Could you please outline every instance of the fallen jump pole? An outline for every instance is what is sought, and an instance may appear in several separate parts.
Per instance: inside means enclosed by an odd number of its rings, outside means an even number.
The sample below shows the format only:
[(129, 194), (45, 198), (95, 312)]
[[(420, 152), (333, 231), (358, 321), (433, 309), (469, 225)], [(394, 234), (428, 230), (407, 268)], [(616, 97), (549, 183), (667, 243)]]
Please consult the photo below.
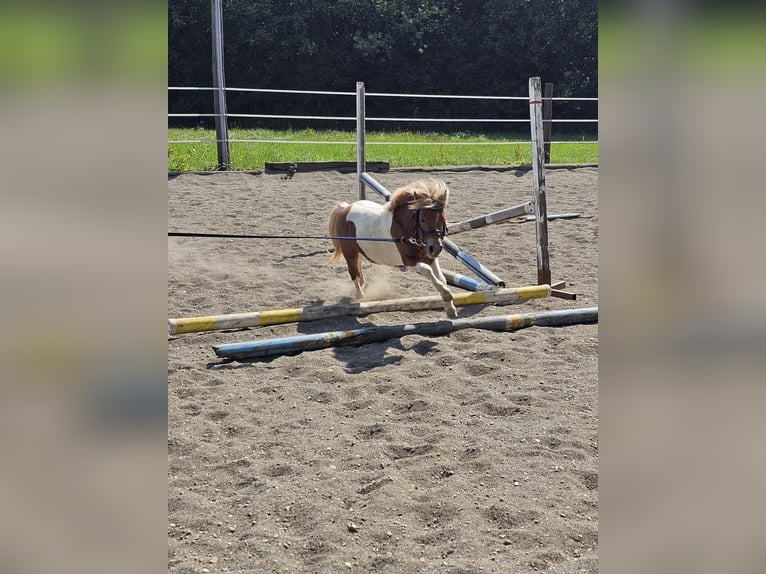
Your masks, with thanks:
[(360, 176), (361, 180), (372, 189), (381, 196), (387, 201), (391, 198), (391, 192), (373, 178), (367, 172), (363, 172)]
[[(443, 308), (444, 303), (440, 296), (425, 296), (422, 297), (351, 303), (326, 306), (318, 306), (257, 312), (174, 319), (168, 319), (168, 329), (170, 335), (198, 332), (265, 326), (288, 323), (311, 321), (351, 315), (362, 316), (376, 313), (398, 311), (414, 311)], [(550, 286), (542, 285), (469, 293), (460, 293), (454, 296), (453, 302), (457, 306), (484, 304), (494, 304), (548, 297), (552, 294)]]
[[(445, 237), (442, 241), (443, 248), (471, 270), (481, 279), (485, 282), (496, 286), (505, 287), (505, 282), (481, 264), (469, 254), (460, 248), (452, 241)], [(391, 198), (391, 192), (389, 191), (367, 173), (363, 172), (360, 176), (361, 180), (379, 194), (387, 201)]]
[[(563, 213), (561, 214), (550, 214), (546, 217), (548, 221), (552, 221), (562, 219), (575, 219), (580, 217), (580, 213)], [(531, 222), (536, 220), (536, 218), (533, 214), (528, 216), (519, 218), (514, 221), (518, 223)]]
[(442, 273), (449, 284), (455, 286), (474, 292), (488, 291), (493, 290), (498, 290), (497, 286), (477, 280), (472, 278), (446, 269), (442, 269)]
[(442, 245), (445, 250), (471, 270), (485, 282), (501, 287), (505, 287), (505, 282), (492, 272), (481, 264), (472, 256), (448, 238), (444, 237), (442, 240)]
[(437, 322), (368, 327), (345, 331), (338, 331), (306, 335), (218, 345), (213, 347), (215, 354), (219, 357), (235, 360), (264, 358), (340, 346), (356, 346), (411, 335), (418, 335), (434, 337), (442, 336), (458, 330), (470, 328), (498, 331), (513, 331), (534, 325), (539, 326), (557, 327), (598, 322), (598, 307), (532, 313), (446, 320)]
[(454, 234), (463, 232), (500, 222), (517, 217), (534, 214), (534, 203), (530, 201), (523, 204), (475, 218), (452, 224), (447, 225), (447, 234)]

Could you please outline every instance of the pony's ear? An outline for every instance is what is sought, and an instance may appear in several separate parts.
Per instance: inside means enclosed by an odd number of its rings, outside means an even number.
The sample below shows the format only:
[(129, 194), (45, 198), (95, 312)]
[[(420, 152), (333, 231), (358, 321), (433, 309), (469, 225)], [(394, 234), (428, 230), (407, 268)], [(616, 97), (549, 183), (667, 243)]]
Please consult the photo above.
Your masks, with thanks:
[(412, 189), (410, 198), (407, 202), (408, 209), (413, 210), (420, 208), (423, 201), (422, 194), (417, 191), (417, 190)]

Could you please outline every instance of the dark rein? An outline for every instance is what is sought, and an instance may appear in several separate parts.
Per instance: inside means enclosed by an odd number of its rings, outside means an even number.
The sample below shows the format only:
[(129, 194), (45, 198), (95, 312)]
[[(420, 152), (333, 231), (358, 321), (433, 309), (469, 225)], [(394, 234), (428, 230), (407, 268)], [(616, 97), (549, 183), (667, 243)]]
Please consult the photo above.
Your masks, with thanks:
[(312, 239), (331, 240), (376, 241), (400, 243), (411, 242), (415, 239), (411, 237), (387, 238), (353, 237), (349, 236), (332, 236), (324, 235), (320, 236), (298, 235), (270, 235), (210, 233), (192, 232), (168, 232), (168, 237), (190, 237), (213, 238), (250, 239)]
[(382, 238), (339, 236), (284, 235), (256, 234), (232, 234), (218, 233), (184, 232), (172, 231), (168, 233), (168, 237), (228, 238), (233, 239), (307, 239), (365, 241), (377, 241), (399, 243), (408, 243), (422, 247), (426, 245), (425, 241), (430, 235), (435, 234), (442, 239), (446, 234), (446, 224), (440, 229), (435, 228), (421, 233), (419, 222), (421, 208), (433, 211), (443, 211), (443, 205), (436, 204), (432, 207), (418, 208), (415, 212), (414, 237)]

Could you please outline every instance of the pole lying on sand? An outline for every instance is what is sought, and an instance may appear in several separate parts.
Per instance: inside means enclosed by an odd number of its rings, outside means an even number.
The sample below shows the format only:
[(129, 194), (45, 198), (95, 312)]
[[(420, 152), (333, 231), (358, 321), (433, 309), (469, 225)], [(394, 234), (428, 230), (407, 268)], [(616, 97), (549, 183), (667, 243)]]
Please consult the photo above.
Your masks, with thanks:
[(506, 283), (491, 271), (485, 267), (469, 254), (448, 238), (444, 237), (442, 240), (442, 245), (445, 250), (471, 270), (480, 278), (485, 282), (497, 286), (504, 287)]
[(472, 278), (446, 269), (442, 269), (442, 273), (449, 284), (469, 291), (476, 292), (483, 291), (498, 290), (497, 286), (477, 280)]
[[(474, 258), (449, 239), (445, 237), (442, 241), (443, 248), (452, 255), (472, 271), (485, 282), (500, 287), (504, 287), (505, 283), (496, 275), (482, 265)], [(362, 181), (387, 201), (389, 200), (392, 194), (383, 186), (367, 173), (363, 172), (360, 176)]]
[(500, 331), (513, 331), (534, 325), (555, 327), (598, 322), (598, 307), (532, 313), (446, 320), (436, 322), (360, 328), (353, 330), (328, 332), (315, 334), (218, 345), (213, 347), (215, 354), (219, 357), (235, 360), (264, 358), (340, 346), (356, 346), (411, 335), (418, 335), (434, 337), (442, 336), (458, 330), (470, 328)]
[[(169, 335), (262, 326), (318, 320), (351, 315), (362, 316), (376, 313), (398, 311), (414, 311), (443, 308), (444, 303), (440, 296), (426, 296), (422, 297), (351, 303), (326, 306), (312, 306), (291, 309), (174, 319), (168, 319)], [(548, 297), (552, 294), (550, 286), (542, 285), (469, 293), (460, 293), (454, 296), (454, 305), (459, 306), (486, 304), (494, 304)]]

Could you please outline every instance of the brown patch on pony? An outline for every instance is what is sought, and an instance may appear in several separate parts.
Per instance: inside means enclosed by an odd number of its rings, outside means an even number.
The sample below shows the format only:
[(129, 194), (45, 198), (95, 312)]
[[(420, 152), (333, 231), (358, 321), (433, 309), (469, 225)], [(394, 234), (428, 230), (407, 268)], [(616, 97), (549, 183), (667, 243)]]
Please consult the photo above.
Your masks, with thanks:
[[(359, 280), (362, 286), (364, 282), (361, 259), (359, 257), (360, 254), (364, 256), (363, 252), (355, 240), (346, 240), (332, 239), (334, 251), (329, 263), (336, 263), (343, 256), (346, 260), (350, 276), (353, 281)], [(335, 237), (356, 237), (356, 229), (353, 222), (347, 220), (348, 213), (352, 206), (345, 202), (340, 202), (331, 210), (328, 227), (329, 235)]]
[[(445, 223), (443, 211), (448, 201), (449, 190), (443, 181), (432, 179), (416, 181), (396, 190), (387, 204), (388, 209), (393, 213), (391, 232), (392, 237), (411, 237), (413, 233), (417, 234), (419, 223), (416, 218), (420, 215), (425, 221), (424, 229), (440, 229)], [(398, 243), (397, 246), (404, 265), (410, 267), (415, 265), (420, 261), (430, 263), (436, 258), (430, 256), (426, 247), (409, 243)]]

